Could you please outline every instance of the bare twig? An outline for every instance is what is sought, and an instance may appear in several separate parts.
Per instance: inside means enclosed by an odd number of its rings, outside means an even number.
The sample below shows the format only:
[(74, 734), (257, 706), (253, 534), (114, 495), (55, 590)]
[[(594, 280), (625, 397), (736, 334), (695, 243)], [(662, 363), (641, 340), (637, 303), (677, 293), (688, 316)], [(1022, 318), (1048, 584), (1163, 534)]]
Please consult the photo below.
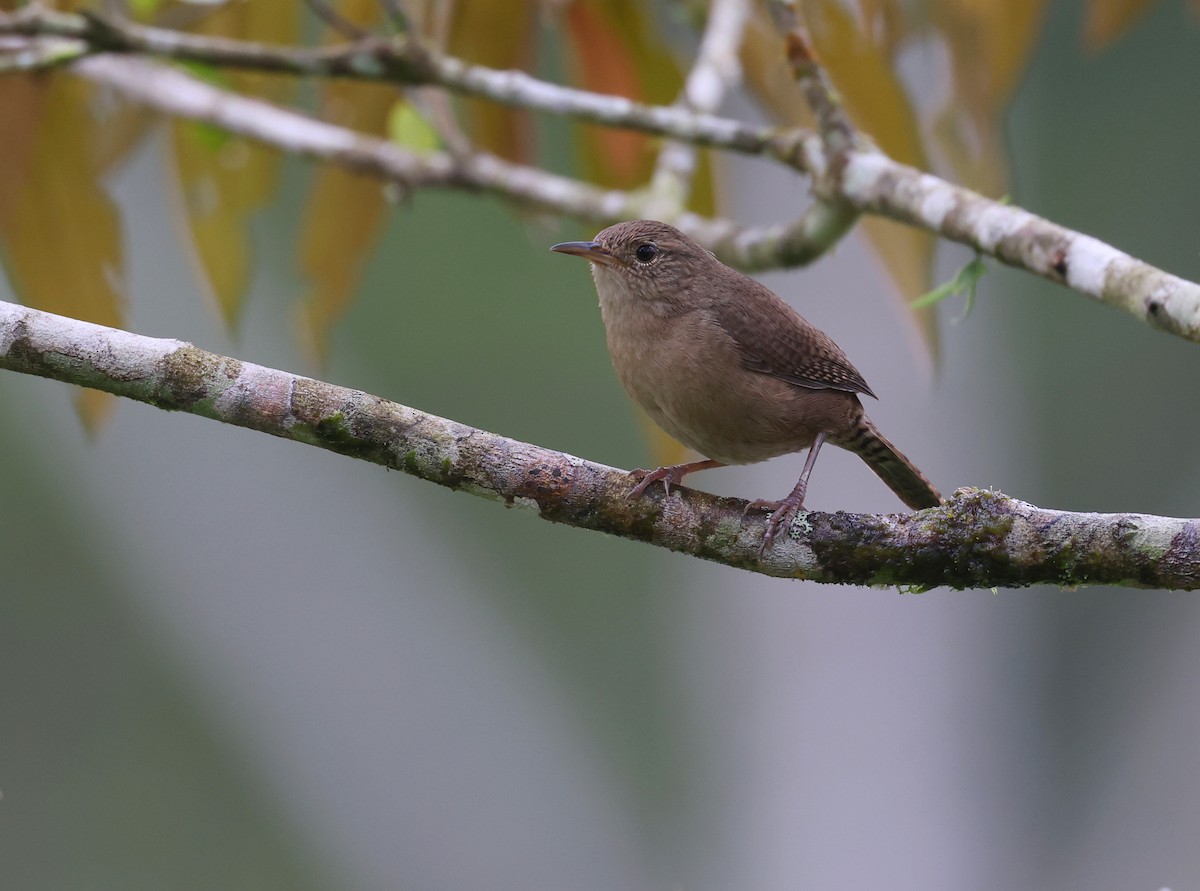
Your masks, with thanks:
[(542, 519), (605, 532), (768, 575), (850, 584), (973, 587), (1104, 584), (1185, 589), (1200, 589), (1200, 521), (1131, 514), (1088, 514), (1047, 511), (990, 491), (962, 490), (944, 507), (898, 516), (807, 513), (759, 560), (764, 519), (741, 516), (746, 502), (678, 487), (672, 497), (628, 499), (629, 478), (622, 471), (447, 420), (361, 392), (214, 354), (179, 341), (146, 337), (0, 302), (0, 368), (57, 379), (135, 399), (168, 410), (184, 411), (366, 460), (451, 488), (536, 512)]
[(817, 120), (819, 130), (829, 156), (835, 157), (853, 148), (858, 141), (857, 131), (847, 116), (824, 67), (819, 63), (816, 52), (805, 30), (797, 25), (786, 32), (786, 50), (788, 61), (805, 97)]

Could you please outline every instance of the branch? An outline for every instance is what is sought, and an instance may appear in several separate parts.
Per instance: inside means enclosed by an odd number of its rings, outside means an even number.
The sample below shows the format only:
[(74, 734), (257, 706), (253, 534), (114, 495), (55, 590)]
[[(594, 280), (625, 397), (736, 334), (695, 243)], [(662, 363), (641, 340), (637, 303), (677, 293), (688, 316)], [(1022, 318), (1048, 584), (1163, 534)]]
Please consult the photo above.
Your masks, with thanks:
[(786, 54), (789, 65), (817, 121), (819, 131), (828, 156), (835, 157), (849, 150), (861, 141), (856, 129), (849, 119), (804, 27), (796, 20), (799, 14), (794, 10), (787, 10), (783, 16), (789, 20), (785, 33)]
[[(710, 114), (716, 112), (729, 89), (741, 81), (742, 71), (738, 53), (749, 12), (749, 0), (711, 0), (707, 21), (694, 62), (686, 79), (682, 96), (676, 104), (691, 111)], [(697, 165), (697, 147), (692, 143), (670, 139), (660, 149), (649, 189), (653, 198), (646, 216), (659, 219), (677, 215), (685, 206)], [(657, 210), (660, 203), (667, 209), (666, 214)]]
[[(214, 86), (170, 66), (134, 57), (100, 55), (81, 59), (70, 66), (73, 72), (118, 91), (124, 96), (168, 115), (204, 122), (289, 152), (403, 183), (406, 188), (453, 188), (493, 193), (521, 206), (548, 210), (605, 225), (643, 216), (645, 194), (600, 188), (530, 166), (516, 164), (481, 151), (460, 156), (442, 152), (418, 153), (384, 140), (321, 121), (307, 115)], [(750, 270), (807, 264), (830, 244), (824, 231), (810, 219), (764, 227), (741, 227), (729, 221), (684, 213), (674, 222), (728, 263)]]
[(877, 151), (852, 151), (843, 170), (839, 194), (856, 207), (909, 223), (972, 247), (982, 253), (1070, 288), (1095, 300), (1120, 309), (1159, 329), (1200, 344), (1200, 286), (1143, 262), (1095, 238), (1066, 228), (1015, 206), (1006, 205), (893, 160)]
[[(67, 38), (77, 42), (74, 58), (100, 53), (130, 54), (279, 74), (389, 82), (415, 86), (434, 85), (495, 102), (565, 115), (584, 121), (673, 137), (698, 145), (758, 155), (771, 154), (801, 165), (794, 133), (670, 107), (648, 105), (617, 96), (603, 95), (553, 84), (515, 70), (500, 70), (474, 65), (444, 53), (416, 37), (368, 38), (335, 46), (314, 48), (273, 45), (144, 26), (120, 18), (57, 12), (33, 3), (11, 14), (0, 13), (0, 35)], [(70, 60), (61, 50), (53, 59), (59, 64)]]
[[(683, 140), (693, 144), (772, 157), (813, 176), (813, 193), (826, 205), (792, 223), (760, 229), (742, 229), (729, 222), (686, 215), (672, 221), (731, 264), (750, 271), (808, 263), (836, 241), (860, 211), (884, 215), (959, 242), (1127, 312), (1157, 328), (1200, 344), (1200, 286), (1154, 267), (1095, 239), (894, 161), (874, 148), (858, 146), (830, 159), (820, 137), (808, 131), (755, 127), (677, 107), (658, 107), (554, 85), (523, 74), (467, 64), (408, 37), (369, 40), (331, 48), (276, 47), (229, 39), (197, 36), (120, 21), (55, 12), (34, 3), (1, 17), (0, 73), (65, 64), (165, 112), (205, 120), (267, 143), (387, 177), (406, 179), (406, 170), (417, 174), (410, 184), (475, 189), (501, 194), (514, 201), (605, 224), (637, 216), (644, 203), (634, 193), (607, 191), (479, 153), (460, 163), (441, 155), (406, 160), (396, 147), (337, 128), (325, 130), (316, 145), (293, 141), (286, 122), (307, 121), (304, 132), (314, 136), (318, 121), (250, 99), (235, 107), (233, 95), (210, 87), (213, 96), (224, 95), (225, 115), (209, 99), (188, 110), (153, 83), (139, 84), (97, 64), (116, 61), (93, 53), (122, 52), (284, 73), (434, 85), (496, 101)], [(269, 110), (268, 120), (259, 125), (243, 118), (254, 106)], [(141, 70), (162, 78), (168, 70), (160, 66)], [(33, 41), (14, 46), (12, 37)]]
[(1047, 511), (993, 492), (962, 490), (945, 506), (906, 515), (803, 514), (761, 561), (758, 553), (765, 521), (761, 516), (742, 517), (747, 502), (677, 487), (673, 496), (626, 499), (630, 481), (622, 471), (447, 420), (362, 392), (210, 353), (180, 341), (146, 337), (0, 302), (0, 368), (56, 379), (135, 399), (166, 410), (184, 411), (379, 464), (449, 488), (536, 512), (542, 519), (607, 533), (768, 575), (846, 584), (973, 587), (1104, 584), (1185, 589), (1200, 589), (1200, 521), (1131, 514), (1090, 514)]

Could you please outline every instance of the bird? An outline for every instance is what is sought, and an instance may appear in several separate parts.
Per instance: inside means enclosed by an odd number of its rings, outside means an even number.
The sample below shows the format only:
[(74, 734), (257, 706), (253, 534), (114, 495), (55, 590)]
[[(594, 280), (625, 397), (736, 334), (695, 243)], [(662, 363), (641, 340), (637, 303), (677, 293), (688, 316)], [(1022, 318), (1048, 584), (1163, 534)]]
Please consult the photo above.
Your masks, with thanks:
[(612, 364), (625, 391), (662, 430), (705, 458), (697, 461), (631, 472), (636, 483), (627, 497), (638, 498), (659, 481), (667, 494), (690, 473), (730, 465), (750, 464), (809, 449), (800, 477), (790, 494), (778, 501), (758, 499), (748, 502), (743, 517), (753, 510), (770, 510), (760, 551), (764, 553), (803, 508), (809, 479), (819, 450), (827, 442), (859, 455), (908, 507), (916, 510), (941, 505), (942, 497), (922, 472), (886, 439), (865, 413), (860, 397), (876, 395), (836, 343), (763, 284), (718, 260), (712, 253), (671, 225), (653, 220), (633, 220), (606, 227), (593, 240), (557, 243), (550, 250), (583, 258), (590, 262)]

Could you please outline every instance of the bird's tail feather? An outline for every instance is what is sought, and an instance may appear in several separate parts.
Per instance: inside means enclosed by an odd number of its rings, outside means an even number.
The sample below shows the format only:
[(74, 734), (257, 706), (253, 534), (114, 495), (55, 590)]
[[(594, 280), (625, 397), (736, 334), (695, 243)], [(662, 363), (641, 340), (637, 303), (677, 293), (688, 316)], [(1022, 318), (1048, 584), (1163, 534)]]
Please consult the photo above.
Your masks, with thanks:
[(941, 495), (921, 471), (890, 442), (884, 437), (865, 414), (850, 434), (835, 441), (841, 447), (858, 454), (907, 506), (915, 510), (937, 506), (942, 503)]

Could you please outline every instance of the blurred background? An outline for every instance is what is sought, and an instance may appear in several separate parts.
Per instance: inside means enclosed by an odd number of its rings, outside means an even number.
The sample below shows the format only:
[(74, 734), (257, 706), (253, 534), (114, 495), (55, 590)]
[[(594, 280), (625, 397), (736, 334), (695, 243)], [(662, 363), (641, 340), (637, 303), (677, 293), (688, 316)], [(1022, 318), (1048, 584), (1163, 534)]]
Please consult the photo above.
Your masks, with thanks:
[[(17, 889), (659, 889), (922, 888), (1184, 889), (1199, 886), (1200, 604), (1194, 595), (1107, 589), (897, 593), (777, 581), (547, 522), (360, 462), (200, 419), (123, 401), (102, 431), (86, 434), (64, 384), (0, 374), (0, 552), (5, 558), (0, 640), (0, 886)], [(593, 289), (584, 264), (548, 253), (548, 245), (592, 231), (517, 216), (495, 199), (420, 193), (393, 213), (347, 315), (333, 330), (324, 367), (296, 345), (296, 199), (312, 168), (289, 160), (278, 196), (253, 223), (254, 280), (235, 336), (200, 291), (168, 201), (160, 133), (107, 180), (123, 222), (131, 299), (125, 327), (366, 390), (471, 425), (622, 467), (646, 466), (651, 449), (609, 366)], [(880, 396), (871, 416), (944, 489), (988, 485), (1049, 508), (1198, 515), (1196, 384), (1200, 350), (1072, 293), (993, 263), (966, 318), (959, 297), (940, 307), (941, 360), (931, 367), (866, 244), (856, 235), (810, 269), (762, 278), (839, 342)], [(1200, 131), (1200, 29), (1180, 2), (1161, 2), (1101, 54), (1080, 42), (1081, 2), (1054, 2), (1006, 122), (1013, 200), (1189, 279), (1200, 280), (1200, 185), (1194, 154)], [(759, 161), (723, 158), (718, 179), (725, 214), (749, 224), (789, 219), (805, 198), (804, 183)], [(812, 479), (811, 508), (893, 512), (901, 506), (856, 457), (830, 450)], [(689, 484), (724, 494), (774, 498), (791, 489), (802, 457), (696, 475)], [(907, 53), (904, 76), (932, 97), (942, 92), (947, 58), (931, 44)], [(936, 278), (943, 281), (971, 257), (964, 248), (941, 246)], [(735, 95), (724, 111), (756, 118), (756, 106)]]

